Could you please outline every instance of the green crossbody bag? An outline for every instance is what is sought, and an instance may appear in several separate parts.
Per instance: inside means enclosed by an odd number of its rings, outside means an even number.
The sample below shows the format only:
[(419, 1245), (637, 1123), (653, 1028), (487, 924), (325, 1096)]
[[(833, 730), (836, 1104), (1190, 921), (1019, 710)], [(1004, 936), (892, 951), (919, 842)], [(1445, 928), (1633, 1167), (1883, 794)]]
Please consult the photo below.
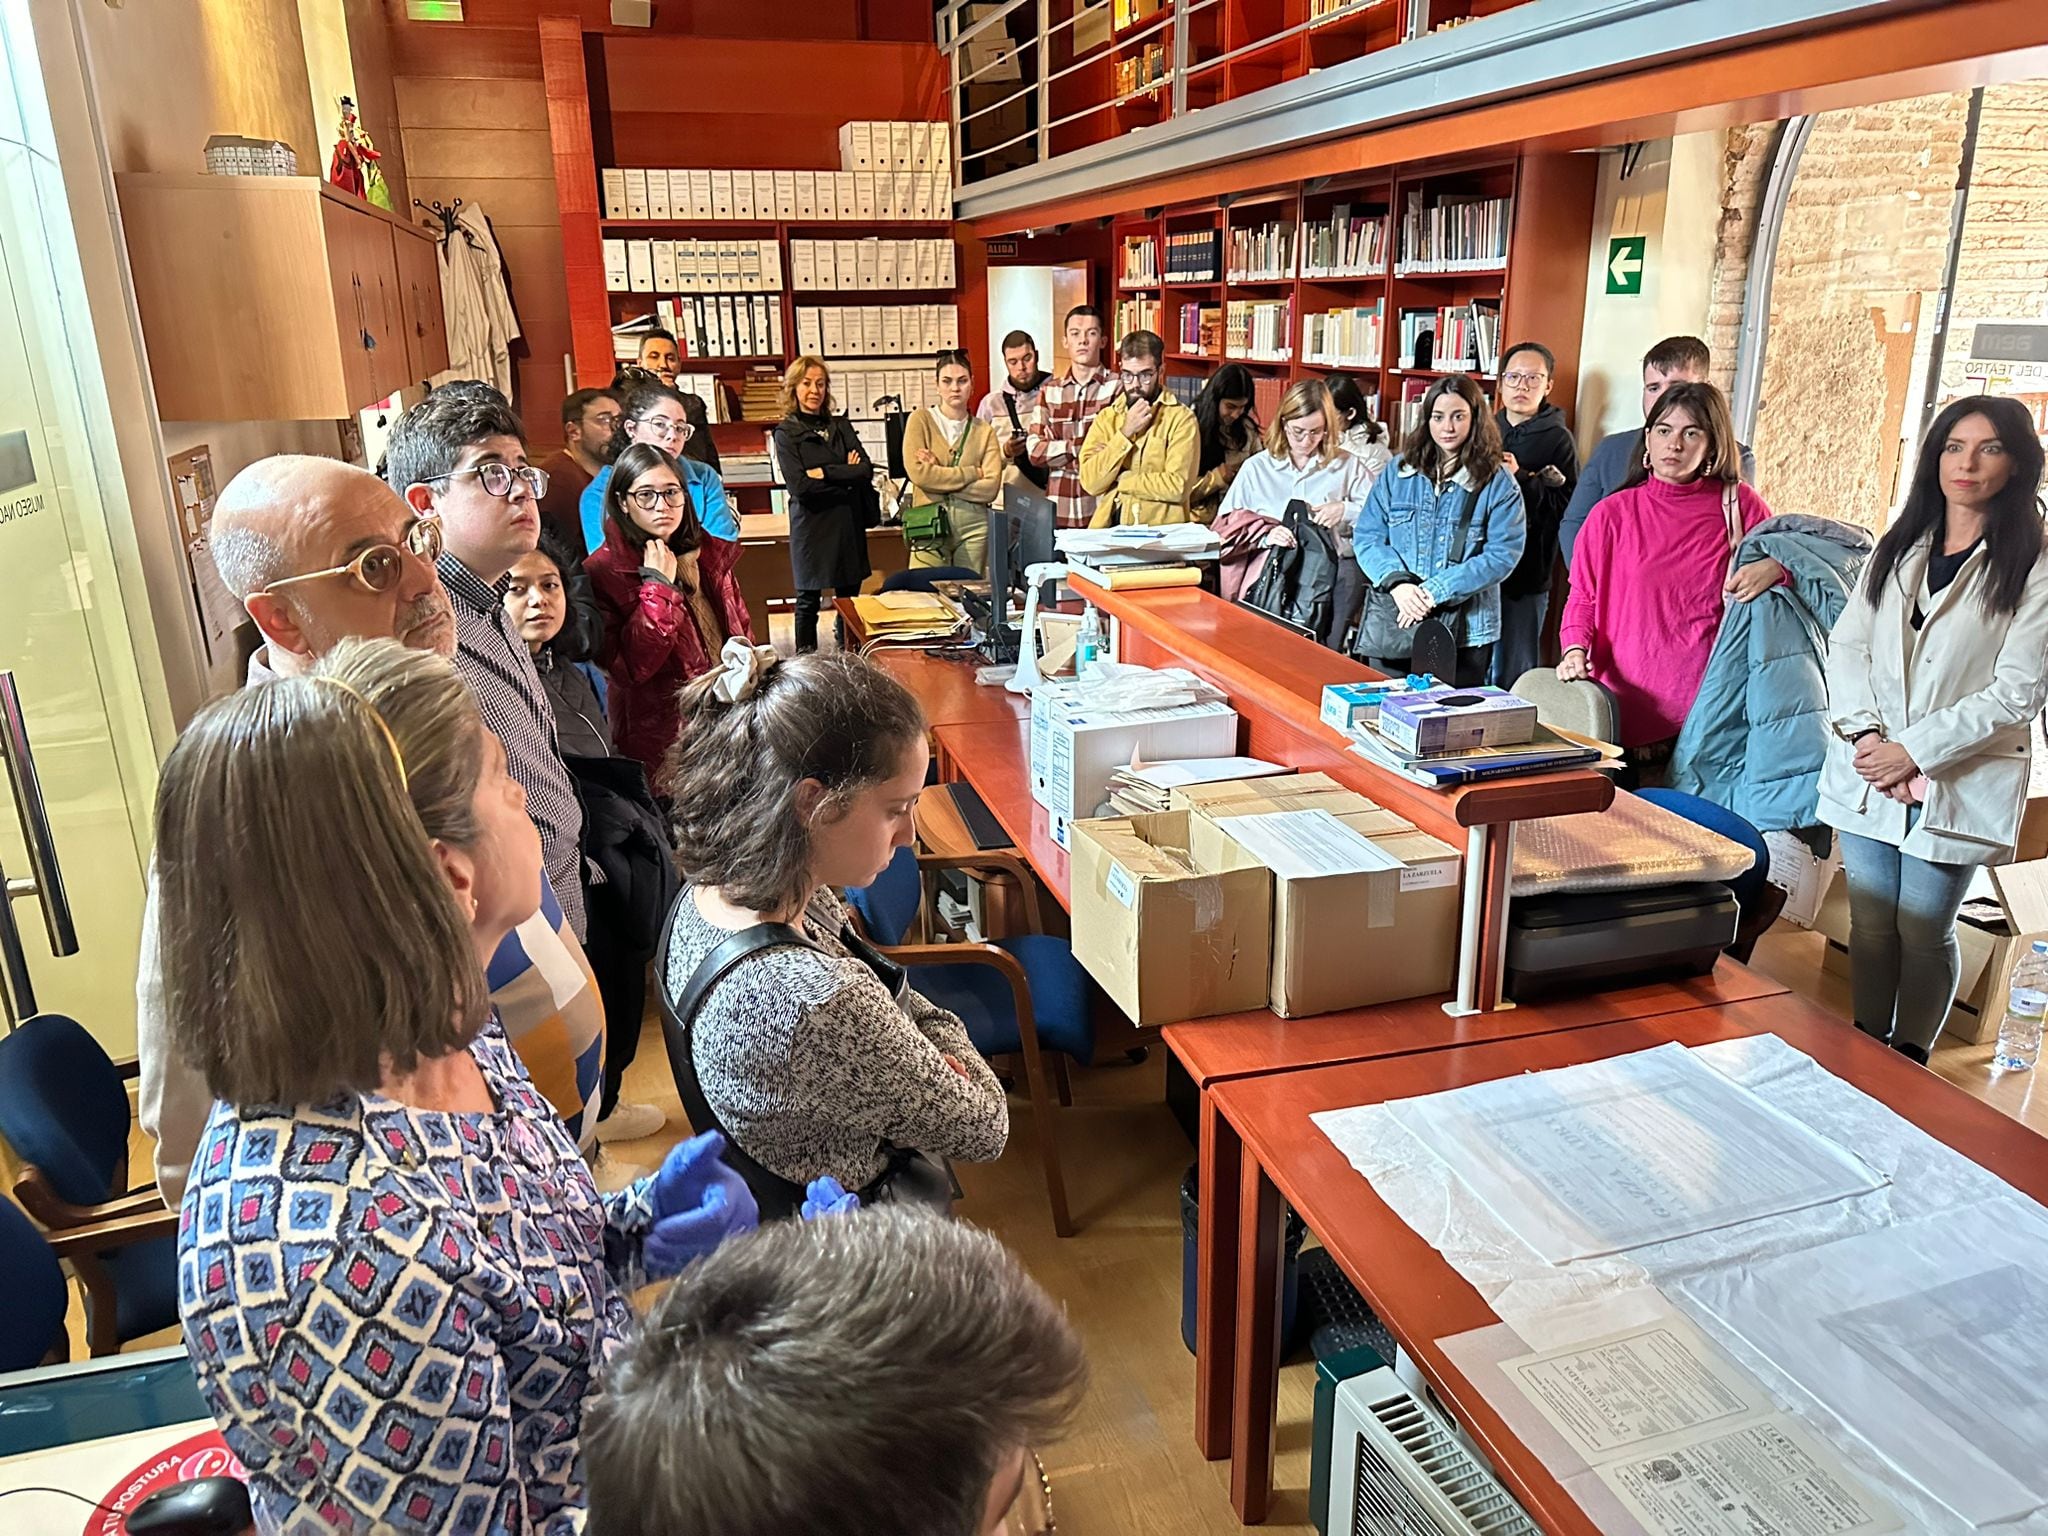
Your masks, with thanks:
[[(902, 527), (906, 544), (912, 548), (944, 546), (951, 538), (950, 522), (944, 506), (935, 502), (910, 505), (902, 513)], [(965, 444), (974, 424), (970, 417), (955, 444), (948, 468), (958, 468)]]

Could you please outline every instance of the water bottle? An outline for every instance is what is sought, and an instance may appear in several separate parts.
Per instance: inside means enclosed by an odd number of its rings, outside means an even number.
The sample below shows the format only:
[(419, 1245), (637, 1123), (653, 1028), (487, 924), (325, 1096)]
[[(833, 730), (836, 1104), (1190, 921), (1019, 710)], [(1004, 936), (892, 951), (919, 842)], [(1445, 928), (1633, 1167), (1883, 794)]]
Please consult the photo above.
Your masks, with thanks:
[(1106, 643), (1106, 638), (1099, 611), (1090, 604), (1086, 610), (1078, 636), (1075, 655), (1076, 680), (1084, 680), (1100, 659)]
[(2043, 1036), (2044, 1013), (2048, 1013), (2048, 941), (2035, 940), (2016, 964), (2010, 981), (2008, 1010), (2000, 1029), (1992, 1063), (1994, 1071), (2024, 1071), (2033, 1068), (2038, 1060)]

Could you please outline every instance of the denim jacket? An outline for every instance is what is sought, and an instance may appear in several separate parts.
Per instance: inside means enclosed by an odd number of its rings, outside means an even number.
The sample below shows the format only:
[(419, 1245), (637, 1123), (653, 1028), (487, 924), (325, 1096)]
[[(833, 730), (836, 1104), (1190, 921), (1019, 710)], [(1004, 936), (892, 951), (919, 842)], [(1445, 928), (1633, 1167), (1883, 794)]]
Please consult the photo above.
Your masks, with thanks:
[[(1485, 486), (1475, 489), (1468, 471), (1462, 470), (1440, 490), (1425, 476), (1398, 458), (1374, 482), (1354, 527), (1353, 542), (1358, 563), (1371, 585), (1356, 647), (1360, 655), (1398, 658), (1412, 654), (1413, 630), (1401, 628), (1389, 588), (1400, 578), (1417, 580), (1436, 602), (1436, 616), (1450, 626), (1460, 648), (1493, 644), (1500, 632), (1500, 584), (1516, 567), (1527, 541), (1523, 499), (1512, 475), (1502, 467)], [(1450, 563), (1457, 526), (1476, 495), (1462, 561)]]

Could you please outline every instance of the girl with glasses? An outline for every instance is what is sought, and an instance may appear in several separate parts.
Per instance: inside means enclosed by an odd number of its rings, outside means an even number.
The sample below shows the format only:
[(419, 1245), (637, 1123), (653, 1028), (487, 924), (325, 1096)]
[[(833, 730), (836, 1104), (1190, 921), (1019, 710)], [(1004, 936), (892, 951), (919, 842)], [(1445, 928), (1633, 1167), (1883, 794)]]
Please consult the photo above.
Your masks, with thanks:
[[(685, 396), (649, 376), (625, 392), (619, 429), (613, 436), (611, 450), (613, 462), (629, 447), (640, 443), (662, 450), (675, 460), (698, 525), (715, 538), (736, 542), (739, 537), (738, 516), (716, 468), (689, 455), (688, 449), (709, 431), (692, 420)], [(607, 464), (586, 487), (578, 508), (587, 552), (597, 550), (605, 540), (604, 519), (612, 468)]]
[(680, 463), (660, 447), (640, 441), (623, 451), (606, 481), (604, 540), (585, 563), (604, 619), (605, 636), (598, 655), (609, 675), (612, 722), (617, 751), (644, 764), (659, 789), (658, 770), (679, 729), (677, 695), (682, 685), (712, 668), (727, 638), (753, 639), (750, 614), (737, 579), (738, 542), (712, 535), (699, 523)]

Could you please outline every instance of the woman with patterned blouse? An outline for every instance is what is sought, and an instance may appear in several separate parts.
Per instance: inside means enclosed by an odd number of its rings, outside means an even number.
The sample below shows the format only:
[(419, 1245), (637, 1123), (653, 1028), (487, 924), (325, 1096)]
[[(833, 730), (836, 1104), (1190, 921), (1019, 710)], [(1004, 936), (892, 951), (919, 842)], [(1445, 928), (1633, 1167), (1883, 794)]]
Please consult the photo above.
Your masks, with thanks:
[(716, 1136), (685, 1142), (653, 1177), (601, 1198), (563, 1125), (533, 1087), (489, 1008), (483, 962), (539, 901), (540, 847), (521, 789), (449, 662), (387, 642), (343, 642), (309, 676), (256, 685), (215, 704), (195, 721), (166, 762), (158, 804), (159, 925), (170, 1036), (217, 1096), (181, 1209), (179, 1284), (185, 1339), (207, 1403), (247, 1473), (261, 1529), (288, 1532), (574, 1532), (584, 1527), (581, 1418), (595, 1378), (631, 1319), (621, 1285), (674, 1272), (756, 1218), (746, 1187), (721, 1166)]

